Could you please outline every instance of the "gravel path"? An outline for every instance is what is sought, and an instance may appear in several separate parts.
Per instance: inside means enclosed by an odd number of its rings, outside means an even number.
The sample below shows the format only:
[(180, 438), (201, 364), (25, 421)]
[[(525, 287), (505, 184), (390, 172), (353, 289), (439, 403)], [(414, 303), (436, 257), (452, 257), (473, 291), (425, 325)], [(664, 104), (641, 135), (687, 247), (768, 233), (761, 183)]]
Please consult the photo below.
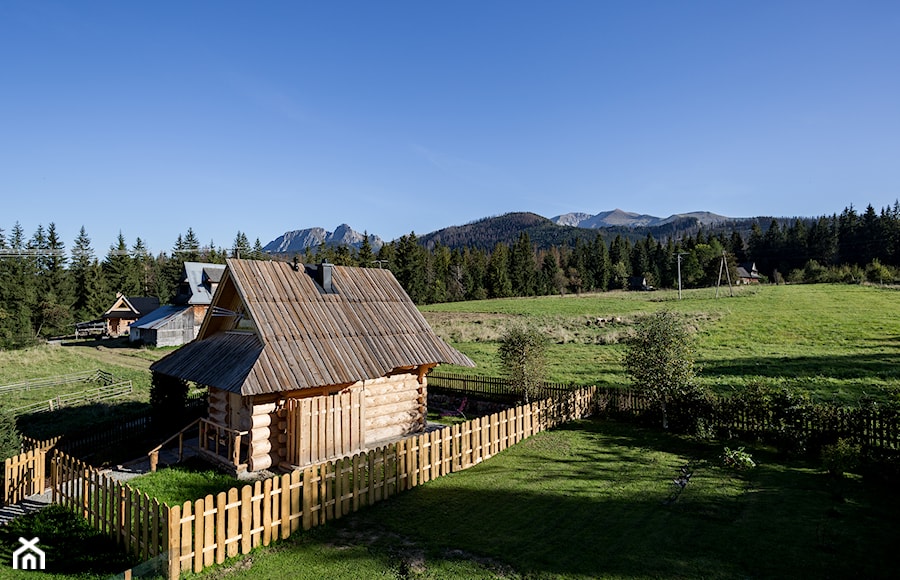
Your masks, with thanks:
[(42, 509), (51, 503), (51, 492), (47, 491), (41, 494), (30, 496), (19, 503), (6, 506), (0, 508), (0, 526), (4, 526), (16, 518)]

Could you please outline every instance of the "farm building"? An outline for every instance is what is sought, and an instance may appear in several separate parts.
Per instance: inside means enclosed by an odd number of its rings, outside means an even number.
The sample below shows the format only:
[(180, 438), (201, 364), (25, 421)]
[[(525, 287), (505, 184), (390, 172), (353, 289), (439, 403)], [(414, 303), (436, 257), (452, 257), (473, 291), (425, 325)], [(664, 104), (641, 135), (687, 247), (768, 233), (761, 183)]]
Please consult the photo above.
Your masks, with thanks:
[(473, 367), (475, 363), (438, 338), (389, 270), (375, 269), (235, 259), (230, 261), (196, 340), (152, 364), (151, 371), (209, 387), (209, 417), (201, 420), (201, 454), (216, 458), (236, 472), (301, 466), (350, 454), (425, 429), (427, 373), (441, 362)]
[(106, 335), (115, 337), (128, 335), (131, 324), (157, 309), (160, 304), (159, 299), (155, 297), (127, 297), (118, 292), (115, 303), (101, 316), (106, 322)]
[(130, 326), (129, 341), (154, 346), (178, 346), (191, 341), (197, 336), (204, 317), (225, 269), (225, 265), (193, 262), (185, 262), (181, 281), (172, 305), (162, 307), (137, 321)]
[(737, 267), (738, 284), (758, 284), (760, 281), (759, 273), (754, 262), (746, 262)]

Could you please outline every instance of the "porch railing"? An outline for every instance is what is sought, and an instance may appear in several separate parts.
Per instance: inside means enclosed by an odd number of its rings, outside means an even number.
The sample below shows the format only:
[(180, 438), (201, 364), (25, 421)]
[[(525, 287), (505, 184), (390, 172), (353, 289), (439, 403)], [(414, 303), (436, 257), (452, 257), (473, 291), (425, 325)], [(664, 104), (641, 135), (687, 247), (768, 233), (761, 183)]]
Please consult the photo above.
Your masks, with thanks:
[(239, 431), (219, 424), (202, 417), (199, 421), (200, 428), (199, 437), (200, 450), (206, 454), (224, 462), (238, 471), (246, 469), (249, 453), (249, 431)]

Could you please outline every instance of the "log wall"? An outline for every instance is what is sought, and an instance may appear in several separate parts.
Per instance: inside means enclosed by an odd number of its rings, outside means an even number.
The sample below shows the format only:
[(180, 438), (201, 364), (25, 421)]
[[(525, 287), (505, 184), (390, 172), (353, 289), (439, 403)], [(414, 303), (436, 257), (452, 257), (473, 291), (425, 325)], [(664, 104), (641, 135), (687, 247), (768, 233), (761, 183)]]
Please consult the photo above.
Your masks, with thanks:
[(417, 374), (408, 374), (404, 373), (365, 382), (365, 419), (365, 443), (368, 448), (380, 443), (424, 430), (427, 412), (426, 391), (425, 381), (419, 383)]

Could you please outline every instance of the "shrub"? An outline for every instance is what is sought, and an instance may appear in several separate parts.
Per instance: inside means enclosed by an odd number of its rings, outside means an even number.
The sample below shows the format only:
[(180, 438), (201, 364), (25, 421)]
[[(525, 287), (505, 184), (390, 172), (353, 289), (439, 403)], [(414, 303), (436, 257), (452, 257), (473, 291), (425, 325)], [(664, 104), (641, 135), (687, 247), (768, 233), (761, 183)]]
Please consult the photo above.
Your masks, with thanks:
[(722, 457), (723, 465), (736, 470), (743, 470), (750, 469), (757, 466), (750, 453), (746, 452), (744, 447), (740, 447), (736, 449), (731, 449), (726, 446)]
[(21, 444), (20, 435), (17, 428), (15, 417), (7, 412), (0, 412), (0, 460), (18, 455), (21, 451)]
[(852, 471), (859, 467), (861, 456), (861, 447), (851, 443), (849, 439), (841, 438), (835, 443), (830, 445), (826, 445), (822, 448), (821, 457), (823, 465), (830, 474), (836, 477), (843, 477), (844, 474)]

